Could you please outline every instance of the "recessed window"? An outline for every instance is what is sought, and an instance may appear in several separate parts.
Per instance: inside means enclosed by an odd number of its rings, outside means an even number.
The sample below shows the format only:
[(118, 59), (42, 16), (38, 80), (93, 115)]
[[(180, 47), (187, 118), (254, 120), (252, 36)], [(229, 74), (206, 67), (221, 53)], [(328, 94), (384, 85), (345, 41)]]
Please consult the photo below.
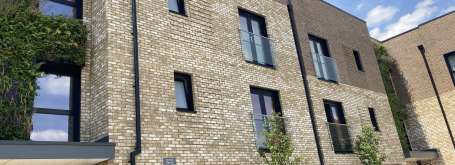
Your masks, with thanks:
[(333, 82), (337, 82), (338, 80), (338, 76), (336, 63), (335, 59), (334, 59), (330, 57), (328, 45), (326, 40), (312, 35), (309, 35), (309, 40), (310, 48), (313, 60), (314, 67), (316, 74), (316, 75), (319, 79)]
[(184, 0), (168, 0), (168, 7), (169, 11), (182, 15), (186, 15), (185, 6), (184, 4)]
[(328, 127), (330, 132), (331, 137), (334, 151), (336, 153), (351, 153), (353, 152), (353, 148), (349, 131), (349, 128), (346, 122), (344, 114), (342, 107), (342, 104), (338, 102), (328, 101), (324, 101), (325, 112), (326, 114)]
[(258, 148), (261, 149), (266, 149), (265, 141), (266, 139), (263, 133), (265, 130), (265, 124), (267, 117), (268, 117), (274, 113), (280, 113), (281, 111), (278, 95), (279, 94), (275, 91), (268, 90), (256, 88), (251, 88), (251, 102), (252, 100), (253, 113), (252, 113), (254, 121), (254, 125), (256, 134), (256, 143)]
[(194, 111), (193, 102), (192, 90), (191, 77), (190, 75), (175, 73), (175, 89), (176, 105), (176, 109), (180, 111)]
[(266, 27), (265, 18), (249, 12), (243, 10), (239, 10), (240, 20), (240, 27), (241, 41), (243, 53), (246, 61), (252, 63), (265, 66), (273, 67), (274, 65), (272, 54), (271, 42), (267, 34)]
[(44, 65), (44, 74), (37, 79), (36, 82), (39, 88), (37, 91), (37, 95), (34, 100), (32, 120), (32, 130), (30, 139), (33, 141), (79, 141), (79, 118), (80, 96), (80, 69), (68, 69), (69, 67), (63, 67), (48, 66)]
[(81, 0), (39, 0), (39, 8), (41, 12), (45, 15), (52, 16), (62, 16), (72, 18), (81, 18), (82, 13), (81, 10)]
[(353, 53), (356, 65), (358, 70), (360, 71), (364, 71), (363, 65), (361, 59), (360, 55), (358, 51), (354, 50)]
[(368, 108), (369, 114), (373, 129), (376, 131), (380, 131), (376, 116), (375, 111), (373, 108)]
[(450, 53), (446, 55), (445, 56), (446, 61), (450, 74), (451, 77), (454, 84), (455, 86), (455, 52), (451, 52), (453, 53)]

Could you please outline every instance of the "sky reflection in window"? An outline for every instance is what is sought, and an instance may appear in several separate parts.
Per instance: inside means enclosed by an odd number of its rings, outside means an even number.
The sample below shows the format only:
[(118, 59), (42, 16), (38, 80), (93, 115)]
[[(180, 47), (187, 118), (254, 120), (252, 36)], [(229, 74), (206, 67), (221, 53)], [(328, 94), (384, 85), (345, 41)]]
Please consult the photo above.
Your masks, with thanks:
[(59, 76), (52, 74), (45, 74), (45, 75), (37, 79), (37, 84), (39, 87), (37, 94), (34, 101), (34, 108), (47, 108), (51, 109), (70, 110), (70, 88), (71, 78), (66, 76)]

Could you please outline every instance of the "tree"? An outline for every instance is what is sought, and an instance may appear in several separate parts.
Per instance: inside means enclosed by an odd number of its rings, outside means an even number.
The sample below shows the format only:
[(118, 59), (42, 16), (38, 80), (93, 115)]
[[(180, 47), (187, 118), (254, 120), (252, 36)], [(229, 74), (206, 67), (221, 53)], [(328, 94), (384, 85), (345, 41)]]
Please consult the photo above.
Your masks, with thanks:
[(380, 153), (379, 149), (378, 148), (379, 143), (379, 139), (376, 134), (374, 130), (374, 129), (369, 126), (363, 126), (362, 129), (361, 135), (357, 136), (356, 144), (354, 149), (356, 153), (359, 157), (363, 165), (381, 165), (382, 163), (385, 159), (386, 158), (384, 154)]
[(302, 157), (293, 157), (294, 147), (291, 141), (290, 137), (286, 133), (284, 120), (279, 114), (275, 113), (267, 118), (265, 124), (265, 128), (264, 134), (266, 138), (266, 142), (265, 142), (267, 149), (266, 151), (261, 151), (260, 154), (261, 156), (268, 165), (294, 165), (298, 164), (303, 160)]

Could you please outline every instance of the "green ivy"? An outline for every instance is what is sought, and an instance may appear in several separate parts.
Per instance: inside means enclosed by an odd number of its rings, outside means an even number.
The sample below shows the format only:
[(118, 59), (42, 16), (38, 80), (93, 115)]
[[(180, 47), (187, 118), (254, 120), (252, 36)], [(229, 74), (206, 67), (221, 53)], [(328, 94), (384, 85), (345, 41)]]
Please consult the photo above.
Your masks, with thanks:
[(294, 147), (291, 142), (291, 138), (286, 134), (285, 127), (285, 121), (279, 114), (275, 113), (273, 115), (267, 118), (265, 124), (265, 128), (268, 128), (264, 132), (266, 142), (265, 142), (267, 149), (266, 151), (261, 151), (260, 154), (261, 156), (268, 165), (296, 165), (302, 162), (302, 157), (293, 157)]
[(85, 49), (85, 45), (87, 33), (84, 24), (79, 20), (62, 17), (51, 17), (42, 15), (36, 8), (37, 4), (35, 0), (0, 0), (2, 7), (0, 7), (0, 140), (27, 140), (29, 139), (32, 126), (31, 121), (33, 102), (38, 87), (35, 81), (42, 74), (39, 70), (40, 66), (48, 62), (65, 63), (82, 66), (84, 63)]
[(382, 163), (385, 159), (386, 158), (384, 154), (380, 152), (378, 147), (379, 143), (379, 139), (374, 130), (369, 126), (362, 126), (362, 130), (360, 135), (357, 136), (354, 149), (356, 153), (359, 157), (363, 165), (381, 165)]
[(404, 122), (407, 118), (406, 111), (406, 107), (400, 99), (394, 89), (390, 76), (392, 67), (394, 64), (394, 62), (389, 55), (386, 48), (379, 44), (375, 44), (375, 52), (378, 62), (381, 74), (386, 91), (393, 116), (394, 120), (398, 133), (403, 151), (407, 151), (409, 147), (408, 138), (407, 140), (406, 131), (404, 126)]

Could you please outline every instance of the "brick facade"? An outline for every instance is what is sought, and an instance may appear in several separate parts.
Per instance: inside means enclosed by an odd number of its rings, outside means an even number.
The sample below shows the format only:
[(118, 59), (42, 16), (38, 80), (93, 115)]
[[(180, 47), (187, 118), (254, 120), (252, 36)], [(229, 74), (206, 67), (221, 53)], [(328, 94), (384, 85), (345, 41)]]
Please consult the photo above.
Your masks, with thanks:
[[(139, 54), (140, 68), (141, 100), (142, 153), (137, 157), (138, 164), (162, 164), (163, 158), (175, 156), (178, 164), (262, 164), (255, 143), (255, 135), (253, 127), (250, 87), (259, 87), (278, 91), (282, 110), (289, 123), (287, 129), (296, 148), (296, 153), (305, 157), (304, 164), (315, 164), (319, 163), (304, 87), (296, 51), (288, 10), (285, 1), (265, 0), (185, 0), (187, 15), (183, 16), (168, 11), (167, 0), (140, 0), (138, 5)], [(308, 72), (310, 88), (316, 114), (316, 126), (320, 135), (326, 164), (358, 164), (360, 160), (353, 154), (334, 154), (331, 147), (322, 100), (328, 99), (342, 102), (353, 139), (359, 133), (361, 124), (370, 123), (367, 107), (376, 108), (381, 129), (381, 150), (388, 155), (387, 162), (402, 162), (403, 157), (382, 82), (364, 23), (322, 2), (306, 0), (295, 4), (304, 12), (296, 12), (297, 24), (305, 29), (296, 29), (301, 33), (321, 34), (330, 42), (330, 50), (337, 60), (341, 81), (337, 84), (324, 82), (315, 78), (306, 35), (299, 39), (304, 52), (304, 59)], [(135, 131), (132, 40), (131, 29), (131, 2), (120, 0), (84, 0), (84, 19), (90, 30), (87, 53), (88, 59), (82, 74), (81, 136), (83, 141), (95, 141), (107, 136), (110, 142), (116, 143), (115, 159), (104, 163), (109, 164), (128, 164), (129, 154), (134, 149)], [(275, 68), (268, 68), (245, 62), (240, 42), (239, 25), (239, 8), (247, 10), (265, 17), (268, 35), (274, 47)], [(177, 112), (174, 91), (174, 72), (191, 74), (194, 101), (196, 113)], [(365, 72), (357, 72), (350, 52), (352, 48), (359, 50), (364, 61)], [(317, 15), (311, 7), (316, 7), (324, 11)], [(346, 32), (346, 36), (339, 36)]]
[(416, 46), (423, 45), (426, 49), (426, 57), (435, 81), (436, 87), (439, 92), (443, 106), (446, 112), (449, 123), (453, 133), (455, 126), (455, 105), (454, 98), (455, 90), (444, 56), (446, 54), (455, 51), (455, 41), (453, 37), (455, 33), (455, 29), (451, 28), (455, 23), (455, 13), (452, 12), (442, 17), (427, 22), (412, 30), (388, 40), (383, 43), (386, 47), (396, 63), (396, 68), (393, 72), (394, 80), (396, 84), (404, 84), (404, 86), (396, 86), (397, 90), (403, 100), (406, 100), (409, 108), (408, 112), (407, 129), (411, 145), (413, 150), (434, 149), (438, 149), (440, 153), (440, 159), (429, 163), (436, 164), (455, 164), (455, 149), (453, 148), (448, 129), (446, 125), (428, 74), (422, 57)]

